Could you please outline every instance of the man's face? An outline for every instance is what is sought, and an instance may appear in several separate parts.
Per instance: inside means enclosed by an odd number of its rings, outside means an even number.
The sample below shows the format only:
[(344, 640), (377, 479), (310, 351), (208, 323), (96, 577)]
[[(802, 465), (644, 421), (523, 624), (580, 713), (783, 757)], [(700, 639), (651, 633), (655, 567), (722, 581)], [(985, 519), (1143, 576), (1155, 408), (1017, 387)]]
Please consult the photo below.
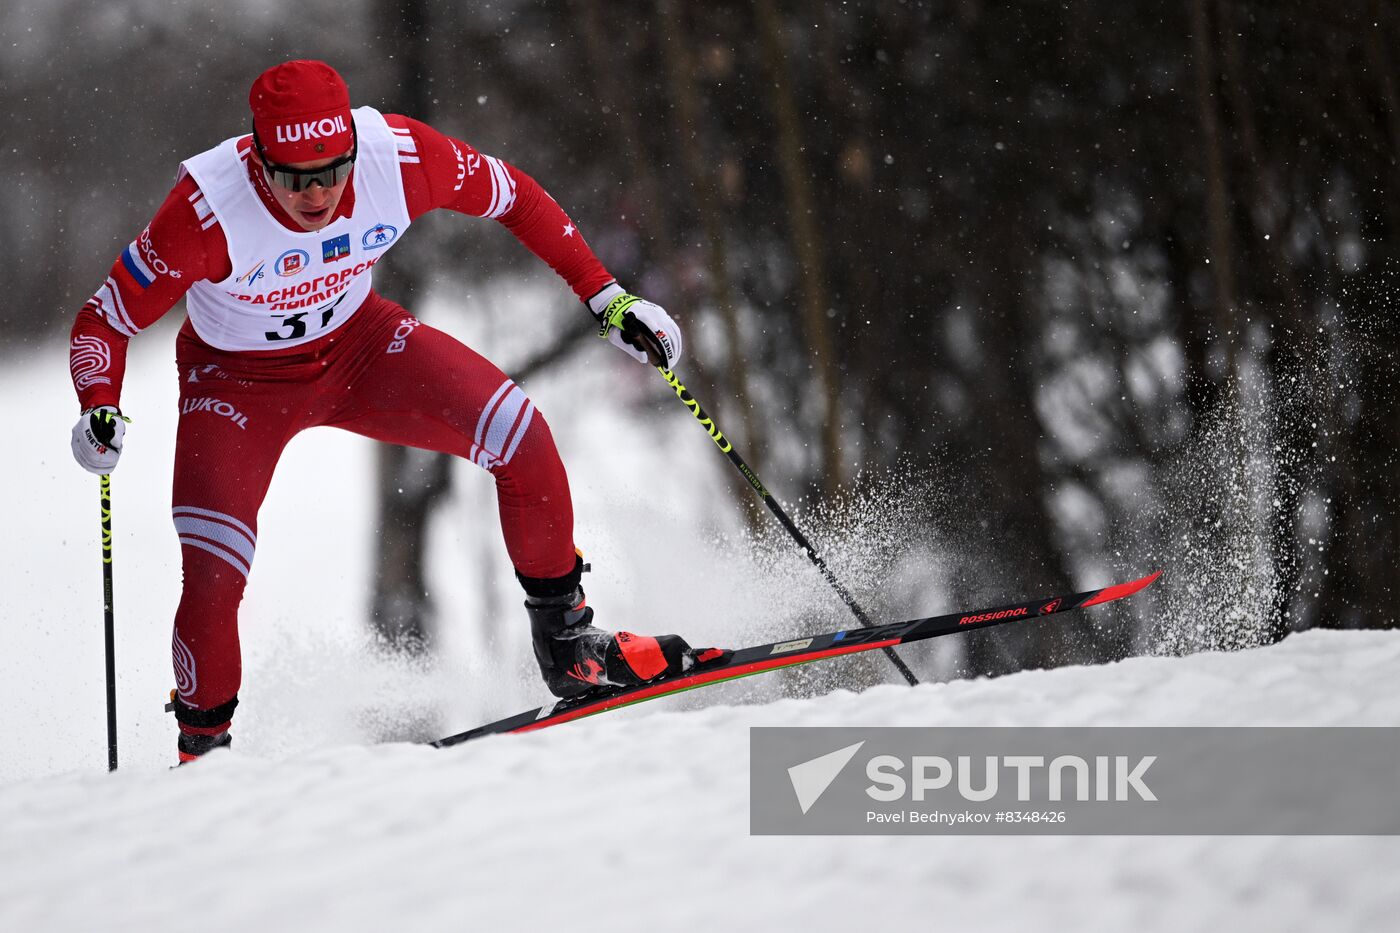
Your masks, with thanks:
[[(315, 181), (298, 192), (276, 184), (263, 172), (264, 177), (274, 198), (297, 224), (307, 231), (320, 230), (329, 224), (349, 181), (350, 175), (328, 188)], [(306, 162), (288, 163), (287, 168), (312, 170), (322, 168), (342, 158), (345, 153), (333, 157)], [(255, 149), (254, 155), (262, 162)]]

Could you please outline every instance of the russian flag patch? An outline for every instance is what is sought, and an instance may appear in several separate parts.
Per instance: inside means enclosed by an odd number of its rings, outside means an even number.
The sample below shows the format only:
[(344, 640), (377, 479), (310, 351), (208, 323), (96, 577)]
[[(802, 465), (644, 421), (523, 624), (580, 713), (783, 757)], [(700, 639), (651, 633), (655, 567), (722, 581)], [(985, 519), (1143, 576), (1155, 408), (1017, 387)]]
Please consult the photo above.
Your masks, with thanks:
[(155, 275), (141, 257), (137, 242), (133, 241), (123, 251), (121, 255), (121, 263), (142, 290), (147, 289), (154, 281)]

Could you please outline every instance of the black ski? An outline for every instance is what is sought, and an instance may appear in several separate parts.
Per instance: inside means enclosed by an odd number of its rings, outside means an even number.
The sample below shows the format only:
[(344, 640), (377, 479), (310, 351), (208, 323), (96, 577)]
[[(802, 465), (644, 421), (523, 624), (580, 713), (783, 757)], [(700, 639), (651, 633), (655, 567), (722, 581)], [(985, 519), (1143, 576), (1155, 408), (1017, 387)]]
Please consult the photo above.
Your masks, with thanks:
[(836, 632), (740, 649), (709, 664), (699, 664), (686, 673), (662, 678), (631, 688), (602, 688), (434, 741), (432, 746), (442, 748), (494, 734), (529, 732), (666, 695), (786, 667), (942, 636), (1075, 610), (1127, 597), (1150, 585), (1160, 575), (1160, 571), (1134, 581), (1076, 594), (1031, 600), (1008, 605), (913, 620), (870, 628)]

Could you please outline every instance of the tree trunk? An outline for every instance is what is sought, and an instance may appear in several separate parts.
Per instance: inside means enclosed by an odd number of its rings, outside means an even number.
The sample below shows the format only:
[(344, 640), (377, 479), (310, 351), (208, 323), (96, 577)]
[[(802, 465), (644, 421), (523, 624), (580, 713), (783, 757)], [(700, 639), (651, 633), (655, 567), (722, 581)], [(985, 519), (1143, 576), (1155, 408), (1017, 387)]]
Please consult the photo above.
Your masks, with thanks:
[(819, 487), (830, 497), (842, 483), (841, 412), (838, 369), (827, 316), (828, 300), (821, 235), (819, 231), (817, 203), (811, 187), (809, 166), (805, 157), (803, 135), (782, 36), (783, 26), (774, 0), (755, 0), (759, 37), (770, 76), (769, 104), (776, 119), (778, 159), (799, 278), (799, 299), (816, 388), (823, 403), (823, 418), (817, 460), (820, 477)]
[(1216, 91), (1217, 71), (1211, 38), (1208, 0), (1188, 0), (1192, 33), (1193, 73), (1197, 114), (1202, 135), (1202, 168), (1206, 182), (1206, 213), (1210, 252), (1211, 279), (1214, 287), (1213, 302), (1218, 341), (1225, 354), (1223, 379), (1227, 384), (1236, 373), (1239, 338), (1235, 316), (1234, 264), (1230, 226), (1230, 200), (1226, 182), (1226, 169)]
[[(719, 311), (729, 349), (724, 376), (738, 414), (745, 459), (761, 474), (763, 468), (765, 441), (753, 412), (750, 371), (745, 353), (746, 347), (740, 328), (729, 269), (725, 219), (719, 207), (721, 200), (719, 185), (701, 150), (701, 99), (695, 78), (695, 63), (680, 4), (675, 0), (661, 0), (659, 5), (663, 24), (663, 56), (667, 65), (668, 86), (673, 100), (673, 134), (690, 194), (705, 240), (710, 303)], [(760, 518), (756, 509), (747, 508), (743, 511), (752, 524)]]
[[(426, 649), (432, 640), (434, 611), (425, 578), (426, 534), (432, 512), (444, 499), (451, 487), (451, 456), (385, 444), (380, 448), (377, 469), (377, 528), (378, 556), (375, 562), (370, 619), (373, 628), (391, 648), (415, 654)], [(427, 40), (428, 13), (426, 0), (380, 0), (375, 11), (383, 36), (382, 48), (391, 63), (387, 91), (381, 95), (389, 111), (429, 120), (431, 105)], [(387, 269), (380, 273), (405, 300), (417, 293), (423, 276), (413, 253), (396, 259), (391, 274)]]
[(572, 0), (568, 5), (572, 19), (582, 36), (584, 50), (590, 73), (596, 86), (596, 94), (609, 116), (600, 117), (606, 131), (599, 135), (610, 156), (621, 158), (625, 164), (627, 184), (634, 190), (636, 197), (629, 200), (629, 209), (635, 213), (638, 227), (651, 242), (654, 249), (661, 258), (668, 260), (673, 253), (675, 238), (667, 213), (661, 185), (646, 155), (645, 141), (648, 131), (644, 125), (637, 106), (622, 79), (629, 71), (626, 56), (632, 44), (615, 42), (615, 33), (605, 22), (603, 5), (592, 0)]
[[(960, 572), (968, 584), (960, 599), (992, 602), (1030, 592), (1063, 592), (1073, 588), (1050, 508), (1050, 481), (1042, 461), (1043, 433), (1036, 407), (1041, 369), (1037, 260), (1030, 230), (1012, 213), (988, 216), (974, 227), (971, 239), (976, 248), (966, 267), (962, 290), (977, 297), (977, 337), (982, 353), (968, 368), (973, 409), (956, 444), (973, 468), (964, 489), (982, 504), (966, 513), (978, 517), (978, 545)], [(1101, 659), (1092, 619), (1068, 619), (1050, 626), (1014, 627), (969, 633), (964, 640), (967, 674), (994, 676), (1027, 668), (1042, 668)]]

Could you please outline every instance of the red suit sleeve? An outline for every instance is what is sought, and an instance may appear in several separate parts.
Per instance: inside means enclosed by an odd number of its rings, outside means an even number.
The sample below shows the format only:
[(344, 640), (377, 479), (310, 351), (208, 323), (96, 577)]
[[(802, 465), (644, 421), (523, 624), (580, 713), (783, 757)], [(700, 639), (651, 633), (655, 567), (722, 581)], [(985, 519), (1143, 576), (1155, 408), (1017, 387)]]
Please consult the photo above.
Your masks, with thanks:
[(224, 253), (223, 236), (192, 178), (185, 176), (176, 184), (148, 226), (117, 256), (106, 280), (78, 313), (70, 335), (70, 373), (82, 410), (101, 405), (119, 405), (129, 339), (156, 321), (178, 302), (193, 282), (206, 277), (206, 253), (222, 254), (210, 248), (213, 239)]
[(415, 218), (432, 209), (444, 208), (469, 215), (496, 219), (567, 282), (582, 302), (614, 280), (585, 241), (581, 232), (561, 207), (533, 178), (506, 162), (482, 154), (463, 141), (445, 135), (413, 118), (390, 114), (385, 117), (399, 140), (399, 154), (410, 218)]

